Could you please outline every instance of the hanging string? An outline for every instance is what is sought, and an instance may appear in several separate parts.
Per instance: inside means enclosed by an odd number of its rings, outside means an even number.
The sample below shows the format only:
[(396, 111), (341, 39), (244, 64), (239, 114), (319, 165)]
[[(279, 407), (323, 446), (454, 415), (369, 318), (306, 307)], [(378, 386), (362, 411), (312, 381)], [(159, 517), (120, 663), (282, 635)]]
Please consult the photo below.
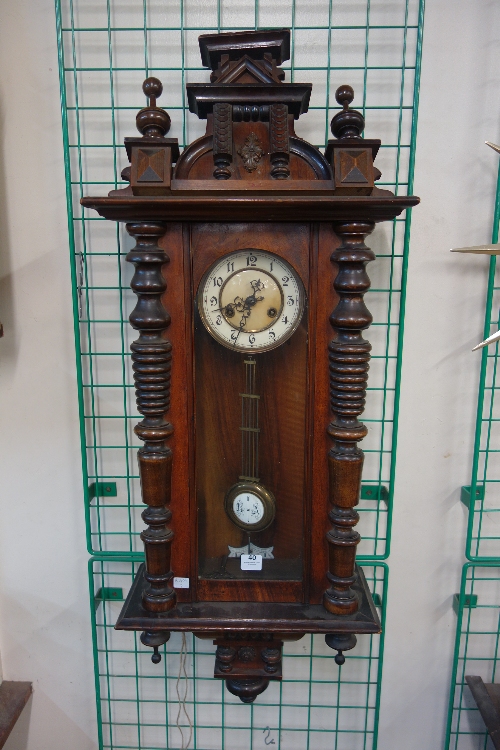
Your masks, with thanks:
[[(193, 725), (186, 706), (189, 683), (186, 667), (187, 653), (187, 645), (185, 633), (183, 631), (181, 648), (179, 656), (179, 671), (176, 684), (176, 690), (179, 706), (176, 721), (176, 725), (181, 735), (181, 750), (187, 750), (192, 740), (193, 729)], [(186, 743), (184, 736), (183, 729), (180, 723), (181, 715), (184, 714), (189, 726), (189, 735)], [(183, 689), (180, 684), (181, 678), (183, 681)]]

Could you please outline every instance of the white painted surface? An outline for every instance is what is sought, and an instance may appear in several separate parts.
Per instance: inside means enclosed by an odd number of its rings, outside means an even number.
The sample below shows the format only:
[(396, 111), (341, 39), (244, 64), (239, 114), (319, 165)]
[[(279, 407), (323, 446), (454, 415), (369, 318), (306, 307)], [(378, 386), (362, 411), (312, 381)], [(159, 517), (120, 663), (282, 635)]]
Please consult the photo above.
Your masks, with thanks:
[[(1, 474), (0, 531), (0, 648), (5, 679), (34, 680), (35, 693), (30, 718), (9, 742), (9, 750), (88, 750), (96, 748), (95, 717), (76, 392), (53, 0), (4, 0), (0, 7), (0, 314), (6, 333), (0, 344), (0, 440)], [(465, 517), (457, 489), (469, 480), (479, 356), (469, 351), (481, 338), (487, 259), (450, 256), (449, 247), (489, 242), (497, 156), (483, 144), (485, 140), (499, 141), (498, 3), (436, 0), (427, 7), (415, 189), (423, 203), (414, 211), (409, 276), (397, 480), (379, 747), (383, 750), (434, 750), (443, 744), (455, 624), (450, 599), (458, 587), (464, 547)]]
[(465, 545), (466, 511), (460, 500), (460, 485), (469, 484), (480, 356), (470, 350), (482, 337), (488, 257), (451, 255), (449, 248), (490, 242), (498, 157), (483, 141), (500, 142), (498, 95), (500, 84), (498, 28), (500, 7), (493, 2), (477, 3), (464, 0), (451, 4), (443, 0), (427, 4), (425, 26), (417, 153), (414, 192), (422, 198), (421, 206), (414, 210), (409, 269), (396, 486), (393, 525), (379, 747), (383, 750), (429, 750), (443, 746), (456, 622), (451, 599), (458, 592)]
[(74, 345), (73, 335), (54, 8), (51, 0), (4, 1), (0, 5), (0, 255), (1, 270), (0, 315), (6, 335), (0, 341), (0, 419), (1, 490), (0, 511), (0, 649), (6, 679), (33, 680), (35, 690), (27, 743), (14, 745), (10, 750), (27, 747), (38, 750), (89, 750), (96, 747), (95, 710), (84, 525), (82, 499)]

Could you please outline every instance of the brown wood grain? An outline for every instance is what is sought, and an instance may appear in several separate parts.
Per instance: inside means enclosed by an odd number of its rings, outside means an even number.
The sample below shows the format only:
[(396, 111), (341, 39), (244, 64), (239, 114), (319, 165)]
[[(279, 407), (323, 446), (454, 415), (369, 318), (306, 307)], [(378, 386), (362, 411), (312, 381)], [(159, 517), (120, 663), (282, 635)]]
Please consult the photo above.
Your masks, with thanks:
[(296, 222), (368, 219), (376, 222), (391, 220), (400, 215), (404, 209), (417, 205), (420, 200), (413, 196), (396, 197), (387, 191), (374, 189), (372, 196), (339, 196), (317, 193), (295, 195), (293, 190), (285, 191), (280, 190), (281, 181), (275, 181), (276, 186), (264, 191), (248, 189), (231, 192), (221, 200), (218, 188), (211, 191), (197, 191), (190, 195), (176, 194), (173, 190), (170, 196), (148, 197), (127, 195), (119, 196), (82, 198), (80, 202), (85, 207), (94, 209), (106, 219), (118, 221), (147, 220), (159, 220), (169, 222), (187, 221), (191, 222), (210, 221), (231, 222)]
[[(172, 546), (172, 569), (175, 576), (189, 578), (191, 574), (193, 536), (191, 532), (190, 482), (192, 455), (192, 422), (190, 418), (192, 398), (191, 357), (191, 346), (192, 336), (190, 310), (192, 305), (189, 284), (189, 256), (184, 244), (182, 224), (171, 225), (160, 242), (170, 259), (163, 272), (167, 282), (167, 288), (163, 296), (163, 303), (171, 318), (168, 335), (172, 345), (171, 402), (169, 417), (175, 429), (170, 440), (173, 455), (172, 468), (172, 487), (170, 508), (172, 512), (172, 519), (170, 525), (175, 534)], [(193, 593), (188, 589), (176, 589), (178, 601), (190, 601)]]
[(282, 580), (277, 581), (263, 580), (246, 580), (242, 581), (228, 580), (214, 580), (203, 578), (198, 581), (198, 601), (237, 602), (292, 602), (302, 602), (303, 596), (303, 582)]

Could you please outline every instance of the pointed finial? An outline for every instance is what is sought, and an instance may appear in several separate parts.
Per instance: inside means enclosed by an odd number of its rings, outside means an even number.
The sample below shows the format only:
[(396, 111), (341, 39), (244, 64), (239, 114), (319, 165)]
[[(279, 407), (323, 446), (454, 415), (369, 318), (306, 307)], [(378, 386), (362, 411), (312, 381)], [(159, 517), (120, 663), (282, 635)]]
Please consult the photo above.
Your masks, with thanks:
[(137, 128), (143, 136), (154, 138), (164, 137), (170, 128), (171, 122), (170, 118), (166, 111), (156, 106), (156, 100), (161, 96), (163, 89), (161, 81), (154, 77), (149, 77), (143, 83), (143, 92), (149, 100), (149, 106), (139, 111), (136, 118), (136, 122)]
[(492, 148), (492, 149), (498, 153), (500, 153), (500, 146), (488, 141), (486, 141), (485, 144)]
[(491, 345), (490, 344), (498, 342), (500, 338), (500, 331), (497, 331), (482, 342), (474, 347), (471, 351), (475, 351), (487, 346)]
[(335, 97), (338, 103), (343, 106), (343, 110), (335, 115), (332, 119), (331, 124), (331, 131), (335, 138), (340, 139), (360, 138), (365, 126), (365, 121), (363, 115), (356, 110), (350, 109), (349, 105), (351, 104), (354, 98), (354, 91), (352, 87), (348, 85), (342, 85), (337, 89)]

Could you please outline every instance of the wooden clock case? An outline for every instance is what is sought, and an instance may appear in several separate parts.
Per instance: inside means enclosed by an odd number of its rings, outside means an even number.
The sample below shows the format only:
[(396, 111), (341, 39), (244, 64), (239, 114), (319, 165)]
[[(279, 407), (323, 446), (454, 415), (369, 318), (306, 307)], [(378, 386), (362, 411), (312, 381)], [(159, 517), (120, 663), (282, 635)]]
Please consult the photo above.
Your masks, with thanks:
[[(131, 346), (138, 409), (144, 418), (134, 429), (144, 444), (138, 455), (146, 528), (141, 535), (146, 554), (115, 628), (142, 631), (141, 642), (154, 648), (153, 661), (160, 661), (158, 647), (168, 641), (171, 631), (188, 631), (217, 643), (215, 676), (226, 679), (227, 689), (249, 703), (274, 679), (280, 679), (282, 642), (309, 633), (323, 633), (341, 665), (344, 651), (354, 647), (357, 633), (380, 633), (380, 622), (362, 571), (355, 565), (357, 512), (364, 455), (357, 444), (368, 432), (358, 419), (364, 408), (370, 346), (361, 334), (373, 320), (362, 299), (370, 283), (364, 266), (376, 256), (363, 242), (377, 222), (392, 220), (419, 198), (395, 195), (374, 185), (381, 173), (372, 165), (381, 141), (362, 139), (363, 115), (349, 107), (354, 91), (342, 85), (335, 96), (343, 108), (332, 120), (332, 134), (325, 155), (294, 133), (294, 121), (307, 111), (312, 85), (286, 82), (280, 64), (289, 57), (290, 33), (287, 29), (200, 36), (202, 63), (212, 71), (210, 82), (186, 85), (190, 111), (207, 120), (206, 134), (179, 152), (177, 140), (165, 137), (171, 124), (168, 114), (155, 103), (163, 88), (157, 79), (148, 78), (143, 87), (150, 104), (136, 115), (141, 137), (124, 139), (130, 165), (121, 173), (130, 186), (103, 197), (82, 198), (82, 204), (109, 220), (124, 222), (137, 244), (126, 257), (137, 269), (130, 285), (139, 298), (129, 322), (141, 335)], [(273, 396), (280, 437), (265, 453), (269, 468), (288, 503), (288, 522), (281, 509), (282, 538), (286, 540), (298, 528), (298, 575), (227, 578), (203, 574), (200, 550), (211, 545), (218, 551), (218, 507), (202, 504), (197, 489), (201, 477), (211, 488), (224, 481), (224, 467), (203, 447), (222, 438), (224, 418), (232, 409), (226, 385), (233, 377), (231, 353), (199, 331), (195, 298), (200, 279), (212, 263), (229, 252), (254, 247), (283, 257), (299, 274), (308, 298), (300, 329), (262, 367)], [(298, 394), (300, 420), (286, 400), (290, 390)], [(189, 578), (190, 588), (172, 588), (172, 577)], [(212, 408), (218, 418), (203, 421)], [(287, 365), (298, 358), (301, 367)]]

